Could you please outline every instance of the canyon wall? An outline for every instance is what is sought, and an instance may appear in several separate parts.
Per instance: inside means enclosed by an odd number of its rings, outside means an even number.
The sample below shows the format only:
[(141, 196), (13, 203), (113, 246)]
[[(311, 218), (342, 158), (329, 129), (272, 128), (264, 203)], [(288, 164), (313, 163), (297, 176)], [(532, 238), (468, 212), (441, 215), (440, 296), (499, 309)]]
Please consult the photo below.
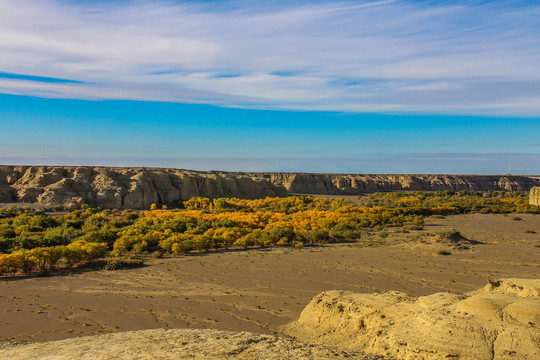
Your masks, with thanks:
[(215, 198), (223, 197), (260, 198), (293, 194), (349, 195), (356, 195), (373, 192), (424, 190), (428, 191), (443, 190), (471, 190), (486, 191), (490, 190), (527, 191), (540, 184), (539, 180), (523, 176), (429, 175), (335, 174), (285, 173), (258, 173), (211, 171), (207, 172), (176, 169), (95, 167), (85, 166), (0, 166), (0, 203), (14, 202), (39, 204), (44, 206), (63, 205), (69, 208), (75, 208), (83, 204), (105, 208), (129, 208), (140, 209), (149, 208), (152, 203), (173, 205), (180, 200), (196, 196)]

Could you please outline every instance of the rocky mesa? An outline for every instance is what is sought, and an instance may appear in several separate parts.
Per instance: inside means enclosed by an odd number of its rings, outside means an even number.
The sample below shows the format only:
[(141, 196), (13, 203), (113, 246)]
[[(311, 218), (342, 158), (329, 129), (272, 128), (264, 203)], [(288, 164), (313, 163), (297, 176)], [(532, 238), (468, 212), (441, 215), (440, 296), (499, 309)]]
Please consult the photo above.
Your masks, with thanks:
[(352, 195), (381, 191), (436, 190), (473, 190), (486, 191), (490, 190), (527, 191), (540, 184), (540, 180), (522, 176), (436, 175), (335, 174), (285, 173), (259, 173), (212, 171), (197, 171), (177, 169), (147, 168), (123, 168), (79, 166), (0, 166), (0, 202), (5, 203), (14, 202), (39, 204), (44, 206), (63, 205), (69, 208), (75, 208), (83, 204), (105, 208), (127, 208), (142, 209), (149, 208), (151, 204), (174, 204), (181, 200), (196, 196), (215, 198), (224, 197), (255, 198), (263, 198), (267, 196), (285, 196), (293, 194)]

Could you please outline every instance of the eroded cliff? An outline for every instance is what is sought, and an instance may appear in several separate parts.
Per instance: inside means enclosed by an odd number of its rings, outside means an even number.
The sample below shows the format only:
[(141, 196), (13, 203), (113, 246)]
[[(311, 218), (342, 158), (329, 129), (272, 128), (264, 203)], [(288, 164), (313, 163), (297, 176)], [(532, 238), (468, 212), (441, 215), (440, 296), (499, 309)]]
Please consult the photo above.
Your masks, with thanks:
[(93, 167), (85, 166), (74, 167), (64, 166), (0, 166), (0, 202), (11, 202), (34, 203), (47, 206), (60, 205), (72, 208), (85, 204), (107, 208), (126, 208), (145, 209), (154, 203), (161, 204), (173, 204), (180, 200), (196, 196), (216, 198), (220, 197), (263, 198), (267, 196), (286, 196), (290, 194), (310, 194), (353, 195), (381, 191), (412, 190), (481, 190), (511, 190), (527, 191), (533, 187), (540, 185), (540, 181), (522, 176), (427, 175), (389, 175), (278, 173), (251, 173), (212, 171), (208, 172), (174, 169)]

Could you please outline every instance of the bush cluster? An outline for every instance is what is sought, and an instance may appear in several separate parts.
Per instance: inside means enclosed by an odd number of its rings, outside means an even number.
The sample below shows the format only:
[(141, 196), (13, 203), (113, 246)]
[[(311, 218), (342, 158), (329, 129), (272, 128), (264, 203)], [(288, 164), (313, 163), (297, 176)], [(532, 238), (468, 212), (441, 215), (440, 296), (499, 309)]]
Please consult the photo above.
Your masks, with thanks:
[(144, 266), (144, 259), (139, 257), (110, 257), (108, 258), (98, 259), (90, 261), (83, 266), (87, 268), (105, 270), (117, 270), (126, 269)]
[(107, 245), (104, 243), (96, 243), (81, 241), (77, 241), (65, 246), (63, 245), (48, 247), (36, 247), (32, 249), (20, 249), (7, 254), (0, 254), (0, 275), (3, 274), (14, 276), (19, 270), (26, 274), (30, 274), (36, 271), (44, 273), (59, 267), (71, 267), (80, 262), (104, 256), (107, 251)]
[(440, 216), (470, 213), (540, 213), (540, 207), (528, 204), (528, 192), (512, 191), (514, 192), (496, 191), (481, 192), (479, 191), (439, 191), (431, 192), (417, 191), (407, 193), (401, 192), (379, 193), (373, 193), (366, 197), (361, 197), (360, 200), (364, 206), (376, 206), (406, 208), (424, 216), (429, 216), (433, 215)]

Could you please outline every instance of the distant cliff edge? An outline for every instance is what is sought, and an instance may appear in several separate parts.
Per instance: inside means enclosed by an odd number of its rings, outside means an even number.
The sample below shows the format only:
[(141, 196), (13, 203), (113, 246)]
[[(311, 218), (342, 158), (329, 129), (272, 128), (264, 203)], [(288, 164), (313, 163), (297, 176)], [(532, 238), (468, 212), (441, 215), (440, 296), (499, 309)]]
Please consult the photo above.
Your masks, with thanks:
[(450, 190), (454, 191), (467, 190), (487, 191), (492, 190), (527, 191), (536, 186), (540, 186), (540, 180), (524, 176), (498, 175), (404, 175), (378, 174), (322, 174), (300, 173), (250, 173), (246, 172), (202, 171), (135, 167), (129, 168), (77, 166), (0, 166), (0, 202), (5, 203), (11, 202), (34, 203), (46, 206), (63, 205), (70, 209), (85, 204), (107, 208), (131, 208), (140, 209), (149, 208), (152, 203), (163, 204), (174, 204), (179, 200), (197, 196), (216, 198), (220, 197), (263, 198), (267, 196), (285, 196), (292, 194), (355, 195), (373, 192), (422, 190), (431, 191)]

